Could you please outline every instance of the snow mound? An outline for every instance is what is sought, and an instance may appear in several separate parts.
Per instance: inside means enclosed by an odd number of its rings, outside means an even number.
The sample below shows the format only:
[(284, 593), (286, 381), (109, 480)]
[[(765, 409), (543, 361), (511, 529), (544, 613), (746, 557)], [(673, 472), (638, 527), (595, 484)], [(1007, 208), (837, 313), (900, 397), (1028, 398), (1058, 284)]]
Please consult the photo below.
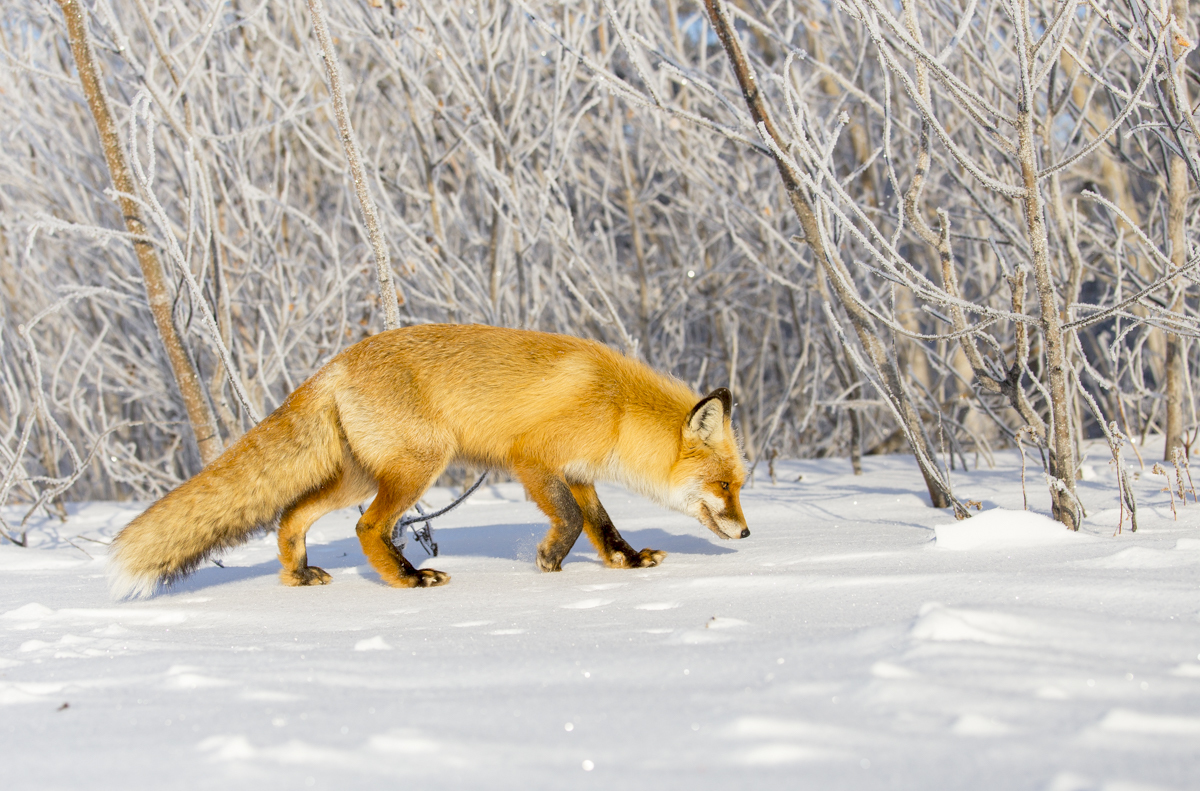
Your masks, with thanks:
[(1005, 723), (986, 716), (975, 714), (965, 714), (956, 719), (950, 730), (957, 735), (966, 736), (988, 737), (995, 736), (1005, 736), (1013, 733), (1013, 729)]
[(1173, 736), (1200, 736), (1200, 718), (1193, 717), (1150, 714), (1115, 707), (1099, 722), (1099, 727), (1103, 730), (1115, 732)]
[(371, 638), (361, 640), (357, 641), (354, 647), (354, 651), (368, 651), (391, 650), (392, 646), (386, 642), (380, 634)]
[(39, 603), (35, 602), (31, 602), (20, 607), (3, 613), (0, 617), (5, 620), (26, 621), (37, 621), (42, 620), (55, 614), (54, 610)]
[(1093, 568), (1126, 569), (1148, 569), (1167, 568), (1190, 565), (1200, 563), (1200, 552), (1173, 550), (1159, 550), (1143, 547), (1129, 547), (1109, 556), (1083, 561), (1079, 561), (1078, 565)]
[(884, 661), (876, 661), (870, 668), (871, 675), (877, 678), (896, 680), (900, 680), (916, 678), (917, 674), (906, 668), (896, 664)]
[(674, 609), (679, 607), (681, 603), (675, 602), (649, 602), (643, 604), (635, 605), (634, 609), (650, 611), (656, 611)]
[(564, 609), (590, 609), (598, 607), (602, 607), (612, 603), (613, 600), (600, 598), (590, 598), (574, 602), (560, 605)]
[(936, 544), (939, 548), (952, 550), (1005, 549), (1067, 544), (1090, 540), (1091, 537), (1067, 530), (1061, 523), (1035, 512), (1010, 510), (997, 508), (989, 510), (971, 518), (935, 526)]
[(923, 605), (910, 633), (913, 638), (918, 640), (940, 642), (974, 642), (1000, 646), (1024, 644), (1041, 631), (1037, 623), (1028, 619), (994, 611), (946, 607), (937, 602), (930, 602)]
[(734, 760), (738, 763), (750, 766), (780, 766), (788, 764), (821, 761), (844, 761), (854, 756), (835, 743), (847, 741), (850, 735), (846, 731), (825, 723), (817, 723), (761, 716), (750, 716), (737, 719), (728, 730), (728, 735), (739, 741), (751, 742), (749, 748)]

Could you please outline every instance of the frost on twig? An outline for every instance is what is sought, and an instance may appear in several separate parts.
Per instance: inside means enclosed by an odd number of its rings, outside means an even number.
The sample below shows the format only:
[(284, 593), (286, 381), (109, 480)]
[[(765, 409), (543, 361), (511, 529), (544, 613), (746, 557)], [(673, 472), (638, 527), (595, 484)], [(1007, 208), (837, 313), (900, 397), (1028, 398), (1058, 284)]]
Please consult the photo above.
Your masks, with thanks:
[(1165, 479), (1166, 484), (1161, 491), (1165, 491), (1169, 494), (1172, 513), (1177, 522), (1178, 516), (1175, 505), (1175, 495), (1168, 472), (1161, 464), (1156, 462), (1151, 469), (1151, 474), (1160, 475)]
[[(1176, 446), (1173, 450), (1173, 462), (1178, 490), (1178, 494), (1182, 503), (1186, 505), (1188, 491), (1192, 494), (1193, 502), (1198, 502), (1197, 495), (1190, 473), (1190, 466), (1187, 453), (1182, 446)], [(1186, 488), (1184, 481), (1185, 475), (1187, 480)]]
[(1131, 532), (1136, 532), (1138, 528), (1136, 502), (1126, 466), (1122, 458), (1122, 449), (1128, 437), (1120, 431), (1115, 421), (1108, 423), (1108, 431), (1106, 435), (1112, 457), (1111, 463), (1116, 471), (1120, 509), (1117, 534), (1121, 532), (1124, 523), (1125, 509), (1129, 509)]
[(1028, 496), (1026, 486), (1026, 458), (1024, 445), (1021, 439), (1027, 435), (1030, 439), (1040, 450), (1042, 446), (1039, 435), (1031, 426), (1026, 425), (1021, 427), (1014, 433), (1014, 440), (1020, 453), (1021, 461), (1021, 483), (1023, 498), (1023, 510), (1028, 510)]

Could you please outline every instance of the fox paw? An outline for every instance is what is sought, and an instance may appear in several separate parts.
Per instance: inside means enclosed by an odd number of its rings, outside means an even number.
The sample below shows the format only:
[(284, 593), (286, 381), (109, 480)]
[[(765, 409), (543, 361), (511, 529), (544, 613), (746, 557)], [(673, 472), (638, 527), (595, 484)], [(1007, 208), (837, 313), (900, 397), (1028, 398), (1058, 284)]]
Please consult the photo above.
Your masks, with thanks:
[(662, 563), (668, 554), (666, 551), (644, 548), (638, 554), (632, 566), (638, 568), (642, 568), (655, 567)]
[(305, 566), (297, 569), (282, 569), (280, 575), (282, 582), (289, 586), (301, 586), (324, 585), (329, 584), (333, 578), (321, 568), (313, 566)]
[(544, 555), (539, 550), (536, 560), (536, 564), (541, 571), (546, 572), (557, 572), (562, 570), (562, 558), (552, 559)]
[(415, 574), (403, 576), (390, 583), (394, 587), (404, 588), (431, 587), (447, 584), (452, 577), (447, 573), (431, 569), (416, 570)]
[(647, 568), (659, 565), (667, 555), (665, 551), (646, 548), (637, 553), (620, 551), (612, 552), (608, 566), (616, 568)]

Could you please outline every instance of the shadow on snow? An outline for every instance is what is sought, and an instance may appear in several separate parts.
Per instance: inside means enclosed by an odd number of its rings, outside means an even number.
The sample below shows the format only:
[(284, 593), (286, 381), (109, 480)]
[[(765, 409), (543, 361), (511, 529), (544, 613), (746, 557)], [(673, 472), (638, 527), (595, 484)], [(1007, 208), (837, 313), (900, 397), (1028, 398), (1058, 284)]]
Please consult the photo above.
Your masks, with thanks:
[[(447, 528), (433, 531), (439, 550), (439, 558), (456, 557), (481, 557), (530, 563), (531, 571), (537, 544), (546, 527), (539, 523), (515, 523), (472, 527)], [(718, 545), (702, 536), (672, 534), (659, 528), (624, 531), (623, 536), (635, 549), (650, 548), (682, 555), (719, 555), (735, 553), (735, 549)], [(277, 575), (280, 567), (277, 560), (271, 560), (245, 566), (230, 565), (219, 567), (210, 562), (169, 588), (169, 594), (193, 593), (209, 587), (260, 577)], [(357, 538), (349, 537), (322, 544), (309, 544), (309, 560), (312, 565), (332, 569), (363, 565), (365, 561)], [(594, 549), (582, 534), (568, 557), (572, 560), (588, 560), (594, 558)], [(418, 568), (429, 559), (420, 545), (413, 541), (410, 534), (404, 555)], [(372, 570), (367, 578), (379, 580)]]

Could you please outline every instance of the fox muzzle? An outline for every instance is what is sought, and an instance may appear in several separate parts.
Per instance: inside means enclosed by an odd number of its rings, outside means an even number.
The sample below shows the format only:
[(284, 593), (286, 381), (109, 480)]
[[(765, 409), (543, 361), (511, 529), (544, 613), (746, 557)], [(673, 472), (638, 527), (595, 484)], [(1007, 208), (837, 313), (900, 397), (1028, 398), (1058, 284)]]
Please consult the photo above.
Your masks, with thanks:
[(727, 508), (715, 512), (706, 502), (700, 502), (698, 520), (707, 527), (720, 538), (730, 540), (745, 538), (749, 536), (750, 532), (743, 519), (730, 516)]

